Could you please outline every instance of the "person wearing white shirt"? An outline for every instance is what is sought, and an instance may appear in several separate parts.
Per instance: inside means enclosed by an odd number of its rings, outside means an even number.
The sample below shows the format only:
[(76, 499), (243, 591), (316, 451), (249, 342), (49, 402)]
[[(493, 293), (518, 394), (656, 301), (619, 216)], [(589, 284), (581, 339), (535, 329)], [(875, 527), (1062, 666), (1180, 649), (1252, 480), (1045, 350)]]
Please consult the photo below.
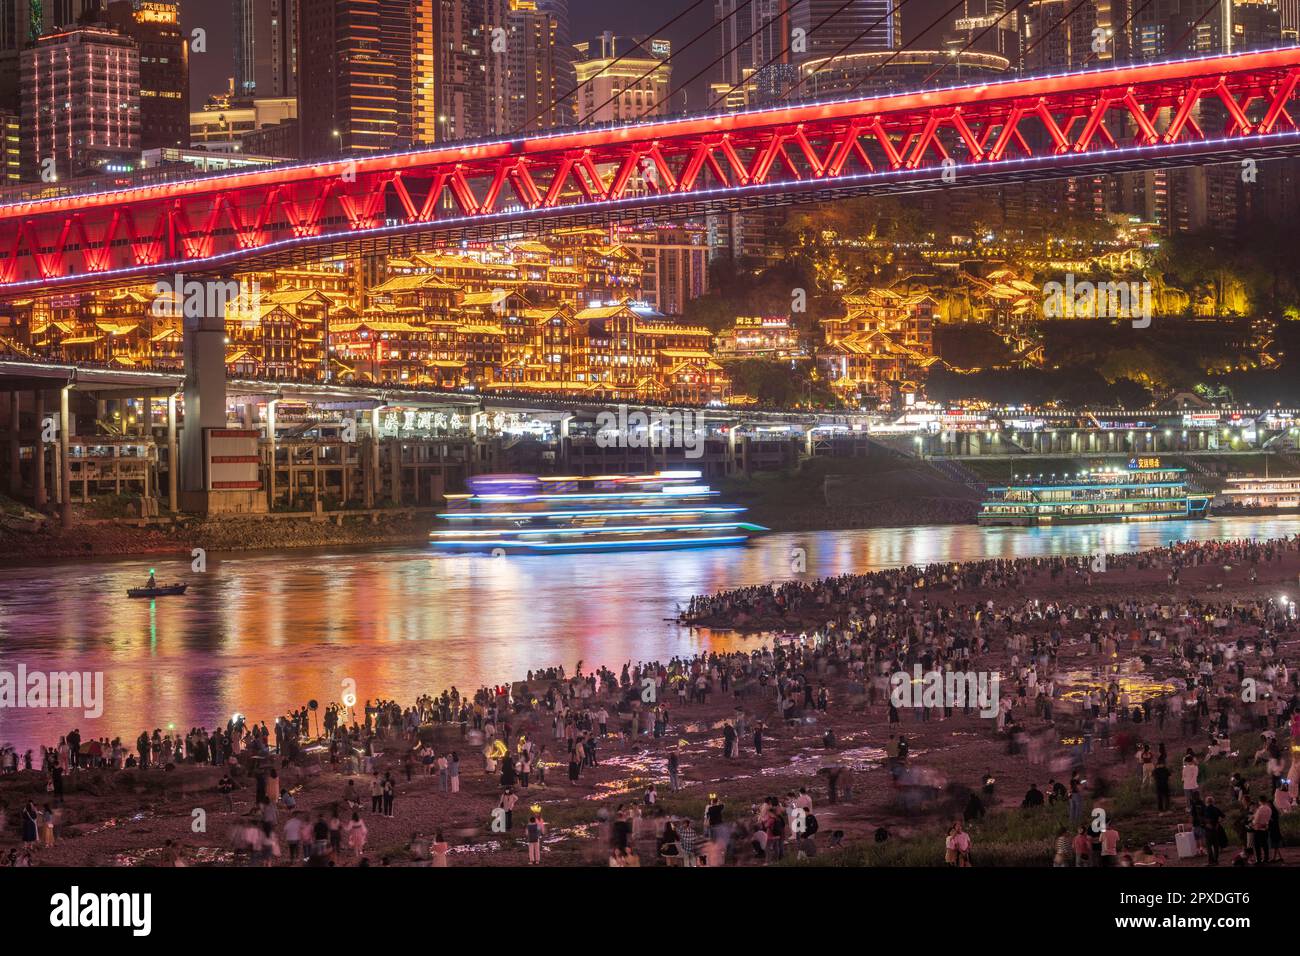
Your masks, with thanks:
[(1182, 768), (1182, 781), (1185, 794), (1190, 806), (1191, 802), (1199, 795), (1199, 767), (1194, 758), (1190, 757), (1185, 759)]

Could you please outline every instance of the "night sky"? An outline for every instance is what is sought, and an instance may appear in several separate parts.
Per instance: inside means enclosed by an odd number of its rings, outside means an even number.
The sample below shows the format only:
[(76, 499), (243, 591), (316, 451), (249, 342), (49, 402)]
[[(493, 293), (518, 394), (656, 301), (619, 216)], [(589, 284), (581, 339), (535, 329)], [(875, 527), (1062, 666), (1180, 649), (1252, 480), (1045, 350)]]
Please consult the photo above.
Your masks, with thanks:
[[(182, 19), (187, 31), (200, 26), (207, 32), (208, 51), (191, 57), (191, 107), (200, 109), (209, 94), (224, 90), (233, 71), (232, 36), (232, 0), (183, 0)], [(638, 4), (624, 4), (603, 0), (570, 0), (571, 31), (575, 42), (592, 37), (607, 29), (620, 34), (648, 33), (691, 5), (695, 0), (659, 0)], [(925, 47), (926, 43), (911, 43), (913, 37), (951, 5), (954, 0), (904, 0), (902, 11), (905, 37), (913, 47)], [(705, 67), (717, 55), (715, 36), (707, 35), (673, 59), (674, 87)], [(676, 50), (713, 24), (713, 0), (704, 0), (667, 33)], [(688, 106), (697, 109), (705, 107), (708, 73), (688, 86)], [(932, 43), (939, 41), (937, 29), (928, 40)]]

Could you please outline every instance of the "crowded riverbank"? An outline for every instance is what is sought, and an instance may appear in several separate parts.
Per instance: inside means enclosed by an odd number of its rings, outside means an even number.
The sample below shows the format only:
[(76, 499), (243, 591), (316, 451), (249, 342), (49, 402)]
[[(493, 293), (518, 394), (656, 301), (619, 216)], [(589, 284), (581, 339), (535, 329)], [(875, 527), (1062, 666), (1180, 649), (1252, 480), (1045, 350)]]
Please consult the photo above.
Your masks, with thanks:
[[(637, 662), (631, 659), (548, 666), (464, 694), (452, 686), (405, 700), (293, 706), (268, 722), (241, 716), (216, 727), (150, 728), (116, 737), (69, 732), (45, 747), (10, 754), (0, 786), (6, 824), (0, 840), (18, 864), (292, 863), (306, 852), (316, 865), (516, 865), (709, 863), (860, 862), (872, 854), (900, 863), (1048, 865), (1053, 862), (1122, 864), (1152, 855), (1176, 863), (1179, 827), (1198, 841), (1186, 862), (1208, 863), (1212, 843), (1231, 858), (1260, 846), (1286, 860), (1292, 816), (1287, 788), (1297, 636), (1293, 605), (1280, 598), (1300, 574), (1297, 538), (1193, 544), (1107, 556), (1105, 572), (1037, 559), (913, 568), (770, 589), (689, 601), (688, 614), (773, 613), (764, 602), (786, 601), (782, 628), (740, 648)], [(996, 713), (942, 702), (921, 706), (891, 700), (891, 674), (922, 670), (1000, 675)], [(1098, 806), (1112, 811), (1111, 831), (1127, 838), (1068, 840), (1068, 853), (1041, 832), (1086, 824)]]

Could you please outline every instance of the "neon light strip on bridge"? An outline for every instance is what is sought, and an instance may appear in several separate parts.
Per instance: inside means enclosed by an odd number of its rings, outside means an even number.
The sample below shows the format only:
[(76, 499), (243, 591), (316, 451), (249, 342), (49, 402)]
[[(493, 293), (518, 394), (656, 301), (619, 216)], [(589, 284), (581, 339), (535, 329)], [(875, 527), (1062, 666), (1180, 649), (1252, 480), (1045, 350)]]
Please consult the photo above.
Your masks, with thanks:
[[(0, 295), (141, 280), (182, 271), (220, 273), (342, 251), (361, 243), (403, 243), (435, 230), (504, 234), (532, 224), (614, 218), (639, 210), (725, 207), (820, 198), (856, 191), (942, 188), (941, 163), (965, 184), (1300, 152), (1300, 132), (1290, 112), (1300, 79), (1300, 47), (1293, 47), (924, 91), (602, 128), (579, 128), (520, 139), (452, 146), (316, 164), (298, 164), (102, 193), (61, 196), (0, 206)], [(1226, 118), (1224, 130), (1201, 129), (1210, 104)]]

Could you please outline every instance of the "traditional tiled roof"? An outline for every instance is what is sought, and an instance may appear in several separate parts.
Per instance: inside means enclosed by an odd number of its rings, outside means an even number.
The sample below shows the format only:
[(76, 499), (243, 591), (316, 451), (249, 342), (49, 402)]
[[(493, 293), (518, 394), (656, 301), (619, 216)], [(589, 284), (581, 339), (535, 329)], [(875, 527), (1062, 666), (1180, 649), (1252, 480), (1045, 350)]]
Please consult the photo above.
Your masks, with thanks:
[(330, 325), (333, 333), (342, 333), (353, 332), (364, 329), (376, 332), (427, 332), (427, 328), (404, 321), (385, 319), (381, 320), (365, 318), (358, 320)]

